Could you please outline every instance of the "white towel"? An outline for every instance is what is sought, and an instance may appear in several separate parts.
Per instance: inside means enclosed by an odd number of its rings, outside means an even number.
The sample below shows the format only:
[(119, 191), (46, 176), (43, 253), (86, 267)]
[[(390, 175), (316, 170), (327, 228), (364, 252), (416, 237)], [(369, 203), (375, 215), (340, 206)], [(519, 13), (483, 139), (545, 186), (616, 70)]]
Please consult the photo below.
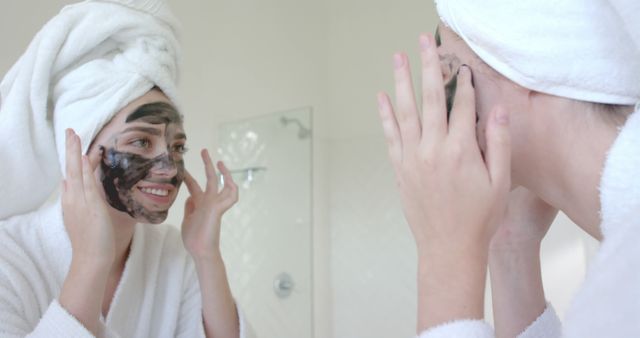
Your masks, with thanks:
[(468, 0), (439, 0), (436, 5), (442, 21), (459, 35), (482, 60), (507, 78), (526, 88), (549, 94), (585, 101), (615, 104), (635, 104), (640, 98), (640, 52), (628, 30), (638, 26), (637, 11), (634, 20), (621, 20), (621, 13), (632, 10), (633, 0), (615, 0), (613, 5), (607, 1), (553, 0), (521, 0), (515, 1), (493, 0), (486, 1)]
[(72, 128), (80, 135), (85, 153), (91, 141), (116, 112), (157, 85), (177, 105), (176, 83), (178, 78), (179, 48), (177, 37), (177, 23), (164, 0), (90, 0), (66, 7), (38, 33), (24, 54), (10, 70), (0, 85), (0, 134), (3, 138), (3, 145), (0, 149), (0, 219), (36, 210), (55, 190), (61, 181), (64, 165), (65, 128)]

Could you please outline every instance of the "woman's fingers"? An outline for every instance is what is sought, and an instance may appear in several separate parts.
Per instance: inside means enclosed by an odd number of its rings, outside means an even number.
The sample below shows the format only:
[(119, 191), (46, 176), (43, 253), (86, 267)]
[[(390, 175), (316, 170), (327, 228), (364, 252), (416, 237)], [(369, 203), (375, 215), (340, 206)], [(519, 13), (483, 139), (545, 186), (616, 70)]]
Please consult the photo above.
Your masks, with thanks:
[(72, 129), (66, 129), (66, 182), (68, 190), (76, 191), (82, 193), (83, 189), (82, 165), (81, 154), (80, 140), (79, 138)]
[(218, 178), (211, 158), (209, 154), (207, 149), (203, 149), (201, 152), (201, 156), (205, 167), (205, 171), (207, 179), (207, 182), (206, 186), (205, 193), (211, 191), (217, 194), (218, 190)]
[(190, 196), (186, 199), (185, 203), (184, 212), (184, 218), (186, 218), (194, 212), (195, 208), (195, 203), (193, 197), (194, 196)]
[(476, 121), (475, 98), (474, 89), (472, 85), (472, 73), (468, 66), (464, 65), (460, 67), (458, 75), (456, 92), (449, 124), (449, 133), (453, 136), (464, 142), (472, 142), (477, 146), (476, 129)]
[(188, 171), (185, 170), (185, 175), (184, 182), (191, 196), (193, 196), (197, 198), (203, 194), (203, 192), (200, 186), (197, 182), (191, 175)]
[(390, 158), (394, 167), (401, 163), (402, 157), (402, 141), (397, 121), (392, 106), (388, 97), (385, 93), (378, 93), (378, 106), (384, 134), (388, 148)]
[(238, 200), (238, 188), (232, 177), (231, 173), (222, 161), (217, 162), (217, 166), (224, 178), (224, 187), (221, 193), (226, 201), (228, 199), (231, 204), (230, 206)]
[(511, 159), (510, 126), (509, 114), (503, 107), (495, 107), (492, 111), (488, 120), (487, 133), (487, 153), (486, 162), (490, 177), (493, 185), (499, 187), (506, 187), (506, 193), (510, 186), (510, 169)]
[(443, 79), (439, 55), (438, 55), (434, 38), (429, 34), (424, 34), (420, 36), (420, 44), (422, 67), (422, 127), (423, 141), (433, 142), (446, 135), (447, 130), (446, 109)]
[(104, 153), (105, 149), (101, 146), (99, 146), (99, 148), (97, 152), (93, 152), (93, 153), (89, 152), (88, 157), (90, 165), (91, 170), (95, 172), (98, 167), (99, 167), (101, 163), (104, 158)]
[(95, 182), (95, 177), (93, 174), (93, 170), (88, 157), (83, 155), (81, 159), (82, 163), (82, 173), (83, 183), (85, 198), (88, 202), (95, 203), (101, 201)]
[(397, 110), (396, 111), (396, 118), (399, 128), (404, 148), (412, 149), (416, 147), (420, 140), (421, 134), (421, 127), (415, 97), (408, 58), (405, 54), (401, 53), (394, 54), (394, 72)]

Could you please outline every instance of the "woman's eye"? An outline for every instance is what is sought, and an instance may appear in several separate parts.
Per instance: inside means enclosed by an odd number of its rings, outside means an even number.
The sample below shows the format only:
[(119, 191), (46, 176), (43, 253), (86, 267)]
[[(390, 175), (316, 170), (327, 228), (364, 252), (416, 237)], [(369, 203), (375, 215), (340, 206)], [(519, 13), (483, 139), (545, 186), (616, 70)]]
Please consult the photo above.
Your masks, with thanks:
[(149, 148), (150, 144), (151, 144), (150, 140), (146, 139), (137, 139), (129, 143), (132, 145), (141, 148)]
[(184, 144), (177, 144), (179, 145), (174, 145), (172, 150), (177, 153), (182, 154), (186, 153), (188, 150)]

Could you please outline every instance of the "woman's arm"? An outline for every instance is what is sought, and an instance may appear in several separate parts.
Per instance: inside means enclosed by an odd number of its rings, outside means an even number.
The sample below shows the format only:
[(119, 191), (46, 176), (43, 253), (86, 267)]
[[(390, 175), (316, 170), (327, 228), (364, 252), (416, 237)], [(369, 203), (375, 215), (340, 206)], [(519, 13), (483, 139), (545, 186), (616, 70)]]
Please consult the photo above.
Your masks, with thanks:
[(236, 307), (235, 302), (232, 296), (227, 277), (224, 263), (219, 252), (207, 257), (201, 257), (195, 262), (202, 297), (203, 315), (207, 337), (231, 337), (235, 338), (239, 337), (240, 324)]
[(524, 188), (519, 187), (511, 192), (506, 215), (500, 227), (492, 239), (489, 257), (489, 262), (492, 290), (495, 331), (498, 338), (516, 337), (528, 327), (545, 311), (546, 303), (541, 274), (540, 253), (540, 245), (558, 211)]
[(509, 114), (502, 109), (494, 109), (487, 120), (487, 150), (483, 155), (477, 142), (475, 97), (471, 79), (471, 69), (467, 66), (462, 66), (458, 75), (458, 86), (450, 120), (447, 119), (443, 79), (435, 42), (432, 36), (423, 35), (420, 39), (422, 66), (422, 108), (420, 113), (415, 99), (407, 56), (403, 54), (395, 54), (396, 106), (395, 112), (386, 94), (379, 94), (379, 108), (390, 157), (396, 174), (405, 215), (416, 241), (419, 255), (418, 298), (418, 332), (443, 323), (459, 319), (483, 319), (485, 280), (490, 240), (504, 212), (510, 184), (510, 151)]
[(193, 178), (187, 173), (185, 179), (185, 183), (191, 195), (187, 200), (185, 207), (185, 214), (182, 227), (182, 236), (187, 250), (193, 258), (195, 263), (202, 297), (203, 317), (206, 335), (210, 338), (238, 338), (240, 334), (240, 325), (236, 307), (230, 289), (223, 260), (219, 250), (221, 219), (223, 214), (238, 201), (238, 190), (227, 168), (220, 162), (218, 167), (225, 179), (225, 186), (219, 192), (218, 179), (212, 161), (207, 151), (203, 150), (201, 155), (204, 163), (207, 177), (207, 185), (204, 191)]
[(489, 262), (491, 281), (495, 330), (497, 338), (511, 338), (516, 337), (521, 333), (543, 313), (546, 307), (546, 302), (542, 284), (540, 265), (539, 246), (532, 245), (531, 247), (513, 249), (503, 248), (491, 250)]

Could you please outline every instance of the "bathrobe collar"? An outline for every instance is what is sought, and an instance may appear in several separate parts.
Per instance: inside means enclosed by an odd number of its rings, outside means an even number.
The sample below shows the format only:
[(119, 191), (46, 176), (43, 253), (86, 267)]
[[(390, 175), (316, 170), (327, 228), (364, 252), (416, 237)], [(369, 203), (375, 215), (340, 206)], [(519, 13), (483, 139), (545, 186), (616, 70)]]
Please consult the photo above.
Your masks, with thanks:
[(639, 104), (635, 112), (631, 114), (608, 153), (601, 181), (600, 191), (602, 224), (601, 229), (604, 239), (625, 234), (633, 228), (640, 228), (640, 123)]

